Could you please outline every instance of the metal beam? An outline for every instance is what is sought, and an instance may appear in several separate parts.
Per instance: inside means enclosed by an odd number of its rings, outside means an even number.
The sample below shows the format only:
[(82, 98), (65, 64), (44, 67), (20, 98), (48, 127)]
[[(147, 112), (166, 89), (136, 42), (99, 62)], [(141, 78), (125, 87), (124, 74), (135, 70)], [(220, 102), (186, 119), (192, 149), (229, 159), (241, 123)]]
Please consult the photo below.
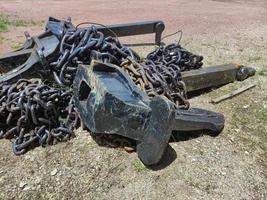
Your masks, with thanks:
[(162, 32), (164, 31), (165, 27), (164, 23), (161, 21), (145, 21), (141, 22), (129, 23), (123, 24), (109, 25), (105, 27), (98, 26), (97, 29), (101, 32), (106, 36), (114, 36), (114, 34), (109, 30), (111, 30), (119, 37), (131, 36), (135, 35), (150, 34), (155, 33), (155, 44), (159, 45), (161, 41)]
[(249, 67), (245, 67), (240, 65), (234, 64), (223, 64), (225, 65), (220, 65), (208, 67), (202, 67), (204, 68), (188, 71), (182, 72), (182, 76), (183, 80), (185, 83), (188, 92), (214, 87), (215, 87), (239, 80), (243, 80), (255, 74), (255, 69)]

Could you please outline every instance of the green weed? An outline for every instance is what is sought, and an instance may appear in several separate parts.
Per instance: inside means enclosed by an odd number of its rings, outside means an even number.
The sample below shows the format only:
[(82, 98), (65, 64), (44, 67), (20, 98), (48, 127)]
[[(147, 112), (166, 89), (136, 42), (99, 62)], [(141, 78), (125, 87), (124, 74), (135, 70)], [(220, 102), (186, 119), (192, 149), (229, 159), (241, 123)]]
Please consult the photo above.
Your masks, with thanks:
[(265, 69), (263, 69), (259, 71), (258, 74), (258, 75), (263, 76), (267, 76), (267, 70)]
[(0, 36), (0, 44), (3, 44), (5, 39), (4, 37)]
[(10, 19), (6, 16), (0, 15), (0, 32), (5, 32), (9, 31), (9, 28), (12, 27), (22, 27), (35, 26), (40, 25), (44, 22), (41, 21), (40, 23), (38, 20), (38, 22), (31, 20), (30, 21), (26, 20), (14, 20)]
[(7, 32), (8, 30), (8, 24), (4, 21), (0, 19), (0, 32)]
[(132, 161), (132, 165), (137, 172), (143, 172), (148, 171), (148, 167), (147, 169), (146, 167), (141, 161), (136, 159), (137, 160)]
[(22, 45), (22, 43), (21, 42), (17, 42), (11, 41), (9, 44), (9, 46), (13, 49), (17, 49), (21, 47)]

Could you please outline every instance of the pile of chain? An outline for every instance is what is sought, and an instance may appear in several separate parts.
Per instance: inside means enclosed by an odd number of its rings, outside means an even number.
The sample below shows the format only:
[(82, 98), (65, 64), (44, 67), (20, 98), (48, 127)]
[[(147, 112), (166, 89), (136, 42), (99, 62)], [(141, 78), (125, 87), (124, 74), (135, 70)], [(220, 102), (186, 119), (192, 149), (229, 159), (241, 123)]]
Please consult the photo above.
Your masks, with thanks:
[[(175, 104), (177, 108), (186, 109), (190, 108), (186, 96), (186, 87), (182, 79), (181, 72), (187, 70), (196, 69), (201, 67), (203, 57), (195, 55), (182, 48), (179, 44), (173, 44), (161, 46), (148, 54), (146, 58), (142, 59), (131, 49), (121, 44), (117, 37), (104, 37), (103, 33), (99, 32), (95, 26), (83, 28), (75, 28), (70, 22), (59, 38), (60, 42), (59, 50), (55, 60), (49, 63), (50, 68), (56, 82), (62, 86), (71, 86), (77, 70), (78, 64), (90, 64), (91, 60), (98, 60), (102, 62), (115, 64), (125, 70), (138, 87), (152, 97), (156, 95), (162, 95), (166, 97)], [(14, 138), (13, 149), (16, 155), (22, 154), (34, 146), (51, 144), (58, 141), (62, 141), (74, 136), (73, 130), (79, 126), (79, 118), (72, 99), (72, 93), (60, 88), (52, 88), (40, 82), (24, 80), (19, 80), (16, 84), (0, 83), (0, 138)], [(112, 147), (116, 147), (120, 146), (125, 147), (130, 151), (134, 148), (134, 144), (126, 138), (120, 138), (116, 136), (96, 134), (91, 133), (93, 137), (98, 144)]]
[(184, 109), (189, 109), (189, 103), (186, 98), (186, 87), (182, 79), (181, 72), (183, 71), (200, 68), (202, 64), (203, 57), (191, 53), (184, 49), (178, 44), (173, 43), (169, 45), (160, 47), (156, 49), (152, 52), (148, 54), (146, 58), (138, 62), (132, 59), (128, 59), (129, 61), (122, 63), (122, 67), (129, 75), (135, 83), (140, 89), (148, 94), (148, 96), (152, 97), (156, 95), (162, 95), (166, 97), (175, 104), (177, 108)]
[(168, 68), (170, 67), (175, 69), (178, 67), (182, 73), (182, 71), (187, 71), (197, 69), (202, 67), (203, 56), (196, 55), (183, 48), (178, 44), (174, 43), (168, 45), (159, 47), (147, 55), (146, 60), (152, 61), (153, 62), (157, 65), (166, 66), (164, 67)]
[(114, 37), (104, 37), (103, 33), (98, 31), (95, 26), (91, 26), (91, 27), (76, 29), (71, 28), (67, 29), (60, 43), (60, 50), (58, 59), (50, 64), (55, 80), (61, 85), (71, 85), (74, 79), (78, 64), (81, 63), (85, 64), (89, 64), (92, 59), (99, 60), (105, 63), (110, 63), (120, 65), (123, 60), (129, 56), (134, 59), (139, 59), (139, 57), (134, 51), (127, 47), (123, 45), (119, 42), (118, 38)]
[(13, 84), (4, 83), (0, 84), (0, 138), (15, 139), (13, 143), (13, 150), (16, 155), (19, 155), (24, 153), (31, 148), (42, 145), (43, 146), (57, 142), (66, 140), (74, 136), (73, 130), (78, 127), (80, 123), (78, 115), (73, 103), (72, 93), (61, 89), (52, 88), (36, 80), (28, 80), (20, 79), (17, 83)]

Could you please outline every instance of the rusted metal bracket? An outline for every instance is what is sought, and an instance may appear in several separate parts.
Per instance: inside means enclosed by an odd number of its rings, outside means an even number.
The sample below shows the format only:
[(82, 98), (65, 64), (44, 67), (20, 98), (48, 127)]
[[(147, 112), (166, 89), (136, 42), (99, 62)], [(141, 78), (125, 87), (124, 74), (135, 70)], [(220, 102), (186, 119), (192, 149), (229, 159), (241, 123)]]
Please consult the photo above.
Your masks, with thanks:
[(250, 67), (246, 67), (242, 65), (232, 64), (226, 64), (222, 65), (208, 67), (204, 67), (199, 69), (182, 72), (182, 76), (183, 80), (185, 83), (188, 92), (192, 92), (198, 90), (205, 89), (213, 87), (217, 87), (225, 84), (233, 82), (237, 80), (240, 81), (244, 80), (249, 77), (255, 75), (256, 70), (255, 69)]
[(150, 99), (146, 93), (142, 92), (122, 69), (117, 66), (110, 64), (105, 64), (97, 61), (93, 61), (90, 66), (82, 65), (79, 66), (74, 82), (74, 93), (75, 103), (79, 111), (82, 120), (85, 126), (95, 133), (116, 134), (124, 136), (133, 139), (137, 141), (137, 153), (144, 164), (149, 165), (155, 164), (160, 161), (170, 138), (172, 131), (191, 131), (202, 130), (221, 131), (224, 126), (224, 119), (223, 115), (206, 110), (193, 108), (189, 110), (177, 110), (172, 102), (162, 96), (156, 96)]

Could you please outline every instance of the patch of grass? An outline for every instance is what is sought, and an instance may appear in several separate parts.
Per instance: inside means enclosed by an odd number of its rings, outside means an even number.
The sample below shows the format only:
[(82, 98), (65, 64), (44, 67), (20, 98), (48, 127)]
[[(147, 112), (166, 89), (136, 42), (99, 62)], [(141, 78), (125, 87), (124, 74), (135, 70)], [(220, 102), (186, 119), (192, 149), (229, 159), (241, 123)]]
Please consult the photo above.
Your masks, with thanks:
[(7, 32), (9, 28), (9, 27), (11, 24), (7, 17), (4, 16), (0, 16), (0, 32)]
[[(232, 123), (236, 126), (241, 126), (242, 134), (240, 132), (239, 137), (240, 139), (250, 151), (254, 151), (258, 148), (262, 149), (263, 152), (267, 152), (267, 148), (266, 143), (267, 137), (266, 133), (267, 129), (266, 130), (267, 118), (267, 109), (262, 106), (264, 105), (260, 104), (250, 104), (252, 105), (248, 108), (244, 108), (241, 106), (235, 106)], [(266, 153), (263, 153), (263, 159), (267, 159), (267, 157)]]
[(17, 42), (11, 41), (9, 44), (9, 46), (13, 49), (17, 49), (21, 47), (22, 45), (22, 43), (21, 42)]
[(249, 56), (248, 61), (249, 62), (254, 62), (258, 61), (262, 59), (262, 57), (258, 55), (254, 56)]
[(23, 46), (23, 42), (22, 41), (18, 41), (18, 42), (11, 39), (10, 39), (0, 36), (0, 44), (4, 44), (4, 43), (9, 45), (11, 47), (9, 48), (16, 49), (17, 49)]
[(140, 172), (144, 172), (148, 171), (148, 169), (141, 161), (136, 159), (137, 160), (132, 161), (131, 165), (132, 163), (132, 165), (135, 170), (135, 171)]
[(210, 183), (206, 183), (195, 178), (196, 177), (191, 176), (187, 176), (186, 178), (186, 182), (192, 187), (202, 190), (202, 191), (206, 191), (208, 194), (212, 188), (213, 189), (212, 185)]
[(4, 37), (0, 36), (0, 44), (3, 44), (5, 39)]
[(208, 93), (208, 94), (211, 98), (215, 98), (229, 93), (241, 87), (242, 86), (241, 82), (233, 82), (235, 83), (231, 83), (226, 85), (213, 90), (212, 92)]
[(4, 21), (0, 19), (0, 32), (7, 32), (8, 30), (8, 24)]
[(11, 24), (16, 27), (25, 27), (31, 23), (24, 20), (14, 20), (16, 21), (12, 21)]
[(201, 182), (195, 179), (190, 176), (187, 178), (187, 183), (191, 186), (196, 188), (201, 189)]
[(16, 27), (23, 27), (32, 26), (36, 26), (40, 24), (42, 22), (37, 22), (32, 20), (28, 21), (24, 20), (13, 20), (15, 21), (11, 21), (11, 25), (15, 26)]
[(45, 200), (52, 199), (48, 196), (50, 196), (48, 192), (38, 192), (36, 196), (39, 197), (37, 198), (41, 200)]
[(259, 71), (258, 74), (258, 75), (263, 76), (267, 76), (267, 70), (265, 69), (263, 69)]
[(0, 32), (6, 32), (8, 31), (10, 27), (20, 27), (35, 26), (40, 25), (44, 22), (41, 21), (40, 23), (38, 20), (38, 22), (31, 20), (30, 21), (24, 20), (12, 20), (10, 19), (6, 16), (0, 15)]

